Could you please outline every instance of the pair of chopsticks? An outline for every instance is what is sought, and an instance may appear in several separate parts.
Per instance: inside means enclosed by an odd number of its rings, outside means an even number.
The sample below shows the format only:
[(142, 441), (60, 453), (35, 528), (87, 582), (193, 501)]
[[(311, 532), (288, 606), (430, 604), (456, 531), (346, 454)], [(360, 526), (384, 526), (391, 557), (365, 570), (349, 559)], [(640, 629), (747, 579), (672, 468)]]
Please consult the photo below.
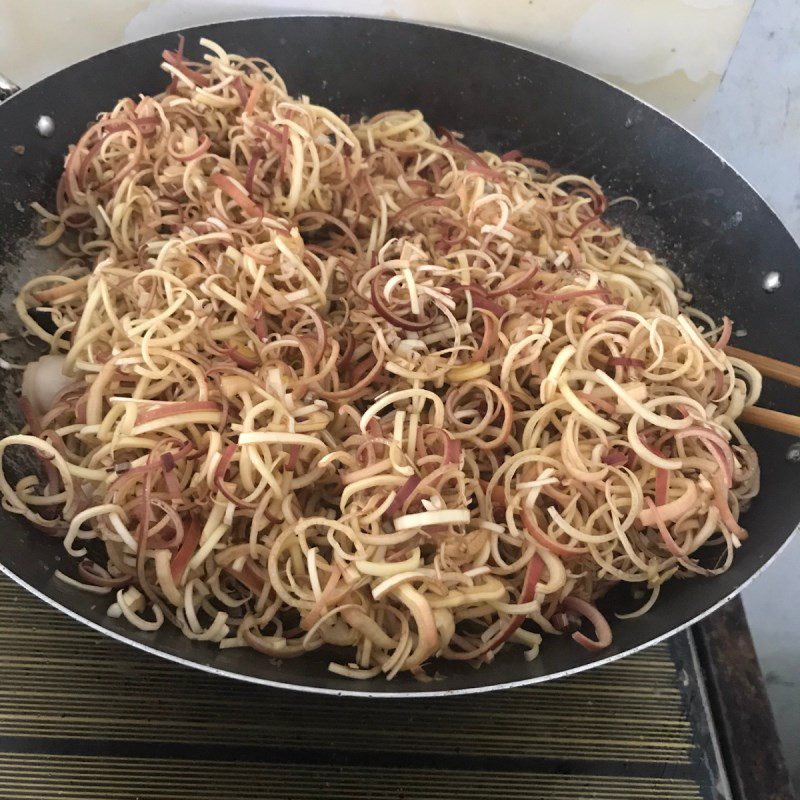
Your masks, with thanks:
[[(731, 346), (725, 346), (724, 351), (730, 356), (745, 361), (758, 370), (762, 375), (792, 386), (800, 387), (800, 366), (790, 364), (765, 356), (757, 354)], [(740, 418), (742, 421), (775, 431), (800, 437), (800, 417), (786, 413), (755, 406), (750, 406), (744, 410)]]

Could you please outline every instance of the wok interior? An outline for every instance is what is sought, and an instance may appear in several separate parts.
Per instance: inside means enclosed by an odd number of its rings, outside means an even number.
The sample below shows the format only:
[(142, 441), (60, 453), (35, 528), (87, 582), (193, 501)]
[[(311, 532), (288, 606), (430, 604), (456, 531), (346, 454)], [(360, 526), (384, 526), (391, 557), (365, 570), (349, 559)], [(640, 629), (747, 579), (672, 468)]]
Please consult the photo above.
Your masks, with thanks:
[[(739, 344), (751, 350), (795, 362), (800, 323), (790, 301), (798, 287), (798, 247), (765, 204), (730, 168), (678, 126), (626, 95), (588, 76), (537, 55), (465, 35), (398, 23), (348, 19), (298, 18), (230, 23), (184, 32), (191, 43), (206, 35), (232, 51), (268, 57), (284, 75), (290, 90), (353, 117), (394, 107), (420, 108), (432, 123), (463, 131), (472, 148), (511, 149), (551, 162), (557, 169), (593, 175), (612, 197), (633, 195), (641, 205), (621, 204), (610, 213), (632, 239), (656, 252), (685, 278), (699, 308), (716, 315), (727, 314), (749, 335)], [(764, 431), (748, 431), (762, 465), (762, 493), (742, 520), (751, 533), (729, 572), (715, 579), (673, 581), (665, 585), (654, 609), (642, 618), (614, 622), (615, 644), (599, 658), (579, 649), (567, 637), (548, 638), (539, 658), (528, 664), (513, 647), (479, 670), (449, 663), (437, 665), (445, 680), (423, 685), (402, 675), (388, 685), (379, 679), (356, 685), (327, 673), (328, 652), (278, 664), (250, 650), (219, 651), (209, 645), (191, 643), (170, 627), (147, 635), (105, 616), (106, 599), (87, 596), (54, 580), (51, 573), (65, 557), (58, 540), (51, 540), (3, 512), (4, 535), (0, 540), (0, 562), (12, 573), (73, 613), (123, 637), (172, 656), (253, 679), (348, 693), (419, 693), (486, 689), (514, 682), (540, 680), (630, 651), (681, 626), (731, 595), (773, 555), (790, 534), (800, 514), (794, 466), (786, 462), (787, 437)], [(51, 198), (67, 145), (78, 137), (93, 116), (123, 95), (160, 92), (166, 81), (158, 66), (160, 50), (174, 46), (175, 37), (167, 35), (131, 45), (74, 66), (32, 88), (0, 108), (0, 172), (7, 186), (0, 200), (0, 259), (6, 268), (0, 277), (0, 299), (7, 332), (14, 331), (13, 297), (26, 278), (49, 269), (48, 256), (31, 246), (36, 221), (27, 204)], [(15, 399), (19, 373), (3, 370), (0, 376), (4, 432), (19, 425)], [(767, 385), (765, 403), (791, 410), (792, 390)], [(773, 295), (760, 290), (762, 274), (775, 268), (783, 273), (783, 289)], [(637, 604), (622, 588), (605, 599), (606, 610), (629, 610)], [(39, 138), (34, 123), (42, 112), (57, 121), (52, 139)], [(17, 363), (29, 357), (24, 344), (6, 342), (2, 356)], [(11, 148), (24, 144), (24, 156)]]

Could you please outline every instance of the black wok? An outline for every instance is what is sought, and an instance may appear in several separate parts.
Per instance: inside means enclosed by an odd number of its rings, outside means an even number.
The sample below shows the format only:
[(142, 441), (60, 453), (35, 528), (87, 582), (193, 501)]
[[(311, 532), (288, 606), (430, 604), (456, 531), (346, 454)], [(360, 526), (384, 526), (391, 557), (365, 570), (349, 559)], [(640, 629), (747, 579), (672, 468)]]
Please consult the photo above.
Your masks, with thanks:
[[(615, 206), (615, 215), (638, 242), (655, 250), (682, 273), (704, 309), (718, 315), (727, 312), (749, 335), (736, 344), (788, 361), (800, 362), (800, 250), (770, 208), (732, 168), (684, 129), (636, 99), (592, 77), (543, 56), (465, 34), (397, 22), (344, 18), (287, 18), (234, 22), (185, 30), (190, 55), (202, 35), (213, 39), (232, 52), (268, 57), (286, 80), (291, 92), (309, 94), (314, 101), (355, 116), (391, 108), (420, 108), (432, 123), (463, 131), (470, 146), (501, 151), (518, 148), (559, 168), (595, 176), (611, 196), (633, 195), (642, 202), (638, 212), (630, 202)], [(763, 469), (763, 490), (743, 521), (751, 533), (728, 572), (714, 579), (675, 580), (666, 585), (654, 609), (644, 617), (615, 622), (613, 646), (597, 657), (565, 637), (546, 639), (539, 659), (527, 664), (516, 647), (506, 648), (494, 663), (479, 669), (442, 662), (444, 680), (425, 685), (403, 675), (392, 681), (353, 682), (327, 673), (325, 652), (279, 664), (250, 650), (219, 650), (208, 644), (191, 642), (170, 626), (148, 635), (104, 615), (107, 601), (70, 589), (52, 576), (64, 559), (61, 544), (26, 526), (16, 517), (1, 512), (0, 568), (46, 601), (104, 633), (164, 657), (212, 672), (274, 686), (343, 694), (418, 695), (482, 691), (555, 678), (614, 659), (658, 641), (702, 617), (740, 591), (785, 544), (800, 517), (800, 467), (785, 459), (791, 441), (780, 434), (751, 430)], [(28, 203), (51, 199), (67, 145), (76, 140), (96, 113), (111, 107), (120, 96), (161, 92), (167, 79), (159, 67), (161, 50), (177, 43), (171, 33), (121, 47), (72, 66), (9, 99), (0, 108), (0, 293), (6, 328), (14, 328), (11, 299), (26, 275), (47, 269), (45, 253), (31, 251), (30, 238), (36, 222)], [(8, 430), (16, 426), (16, 374), (2, 371), (0, 426)], [(792, 393), (769, 385), (763, 404), (792, 409)], [(773, 294), (761, 289), (765, 273), (780, 270), (783, 287)], [(56, 124), (52, 136), (43, 138), (36, 125), (40, 115), (50, 115)], [(613, 595), (607, 601), (633, 607), (631, 599)]]

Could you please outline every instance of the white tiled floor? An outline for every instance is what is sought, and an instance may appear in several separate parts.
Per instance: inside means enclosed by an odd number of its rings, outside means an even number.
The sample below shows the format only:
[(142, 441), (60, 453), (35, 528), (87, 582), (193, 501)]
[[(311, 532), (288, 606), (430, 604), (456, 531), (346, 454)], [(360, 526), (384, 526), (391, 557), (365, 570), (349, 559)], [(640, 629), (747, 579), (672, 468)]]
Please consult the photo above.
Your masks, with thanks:
[[(796, 238), (800, 241), (800, 47), (800, 7), (796, 0), (757, 0), (724, 78), (696, 132), (735, 166), (772, 205)], [(745, 606), (795, 787), (800, 789), (800, 612), (800, 533), (785, 552), (744, 593)]]

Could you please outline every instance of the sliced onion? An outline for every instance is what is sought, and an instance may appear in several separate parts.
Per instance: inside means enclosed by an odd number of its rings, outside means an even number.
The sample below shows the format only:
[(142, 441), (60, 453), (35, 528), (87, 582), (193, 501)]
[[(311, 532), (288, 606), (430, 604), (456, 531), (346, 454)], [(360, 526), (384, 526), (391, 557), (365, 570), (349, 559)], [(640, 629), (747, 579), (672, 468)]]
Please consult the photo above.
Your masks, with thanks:
[(210, 86), (210, 81), (206, 76), (189, 67), (184, 63), (183, 54), (183, 43), (181, 40), (180, 49), (176, 52), (165, 49), (162, 53), (162, 59), (173, 67), (198, 86), (205, 87)]
[(210, 150), (212, 144), (211, 140), (207, 135), (203, 134), (196, 149), (188, 153), (179, 153), (172, 149), (169, 150), (170, 154), (177, 160), (183, 163), (188, 163), (195, 160)]
[(292, 444), (289, 448), (289, 456), (286, 465), (286, 470), (289, 472), (293, 472), (296, 468), (298, 462), (300, 451), (300, 445), (296, 444)]
[(106, 133), (117, 133), (129, 127), (135, 126), (141, 129), (152, 125), (154, 126), (160, 124), (162, 121), (158, 115), (147, 117), (140, 117), (129, 119), (116, 120), (105, 126)]
[(589, 603), (573, 596), (569, 596), (563, 600), (561, 605), (565, 608), (578, 613), (590, 621), (594, 627), (597, 639), (595, 640), (590, 639), (580, 632), (573, 633), (572, 639), (590, 651), (598, 651), (606, 648), (612, 644), (612, 632), (606, 619), (596, 607)]
[(135, 426), (142, 425), (152, 421), (180, 414), (185, 414), (206, 411), (214, 411), (221, 412), (222, 409), (218, 403), (211, 401), (178, 401), (174, 402), (167, 402), (161, 403), (155, 407), (143, 412), (138, 413), (135, 420)]
[[(470, 291), (473, 306), (478, 309), (482, 309), (490, 312), (495, 315), (500, 320), (508, 310), (504, 307), (492, 299), (490, 295), (481, 287), (475, 284), (459, 284), (453, 283), (445, 287), (450, 291), (451, 295), (462, 295)], [(503, 294), (509, 293), (504, 290)]]
[(416, 211), (426, 207), (444, 206), (448, 203), (448, 198), (434, 196), (420, 198), (406, 205), (402, 208), (390, 219), (389, 224), (394, 225), (402, 218), (412, 215)]
[(392, 501), (383, 513), (383, 518), (390, 518), (394, 516), (398, 513), (420, 484), (421, 480), (419, 476), (415, 475), (411, 475), (397, 492)]
[(222, 569), (241, 583), (255, 595), (260, 596), (263, 591), (265, 584), (265, 575), (258, 571), (258, 567), (253, 563), (251, 559), (247, 559), (240, 570), (235, 570), (228, 565)]
[(372, 279), (370, 290), (370, 300), (377, 313), (379, 314), (391, 324), (404, 330), (421, 331), (430, 327), (434, 320), (428, 319), (419, 320), (417, 321), (409, 320), (400, 316), (389, 309), (384, 302), (378, 287), (378, 283), (382, 276), (388, 273), (388, 271), (382, 271)]
[[(527, 566), (522, 592), (518, 601), (519, 606), (530, 602), (535, 598), (535, 590), (545, 563), (538, 554), (534, 554)], [(496, 650), (515, 633), (526, 619), (526, 614), (513, 615), (509, 624), (499, 637), (492, 641), (491, 649)]]
[(444, 450), (443, 465), (460, 463), (461, 458), (462, 446), (461, 441), (448, 437), (445, 441)]
[(602, 463), (612, 466), (620, 466), (628, 461), (628, 454), (619, 450), (612, 448), (605, 454), (601, 458)]
[(255, 356), (249, 348), (243, 348), (236, 345), (232, 345), (223, 351), (240, 367), (251, 370), (257, 368), (261, 362)]
[(697, 498), (697, 491), (694, 481), (689, 481), (685, 492), (678, 498), (668, 503), (656, 501), (652, 508), (642, 510), (639, 515), (640, 522), (646, 526), (652, 526), (657, 524), (657, 515), (663, 521), (669, 521), (678, 519), (695, 505)]
[(232, 82), (231, 85), (239, 96), (240, 102), (243, 107), (247, 106), (249, 95), (244, 84), (241, 77), (237, 76)]
[(435, 130), (438, 135), (444, 138), (448, 148), (464, 156), (469, 163), (478, 171), (487, 176), (497, 181), (503, 181), (505, 176), (501, 173), (492, 169), (484, 159), (468, 147), (459, 142), (450, 130), (440, 127)]
[(613, 367), (617, 366), (643, 368), (646, 366), (645, 362), (641, 359), (622, 356), (616, 357), (609, 357), (606, 364)]
[(50, 411), (57, 395), (73, 382), (74, 378), (64, 375), (63, 370), (66, 361), (66, 357), (62, 355), (46, 355), (28, 364), (23, 372), (21, 395), (28, 399), (33, 409), (40, 414)]
[[(225, 498), (239, 507), (250, 508), (255, 508), (256, 504), (244, 500), (234, 495), (228, 488), (225, 481), (225, 475), (232, 461), (238, 447), (236, 443), (229, 443), (223, 451), (218, 461), (214, 472), (213, 481), (216, 488)], [(241, 442), (242, 436), (239, 437)]]
[(587, 227), (600, 220), (600, 214), (596, 214), (591, 216), (583, 222), (574, 230), (570, 236), (570, 239), (574, 241)]
[(485, 293), (487, 297), (497, 297), (513, 293), (529, 283), (539, 273), (539, 268), (536, 267), (532, 269), (523, 271), (520, 275), (516, 277), (507, 283), (491, 291)]
[(202, 531), (202, 527), (199, 522), (195, 517), (191, 517), (189, 523), (184, 526), (184, 535), (180, 547), (170, 561), (170, 571), (173, 579), (178, 586), (180, 584), (183, 572), (196, 551)]
[(562, 544), (546, 536), (542, 530), (536, 524), (527, 509), (520, 512), (525, 529), (535, 542), (546, 549), (563, 558), (573, 558), (581, 555), (587, 552), (586, 548), (574, 547)]
[(264, 210), (259, 206), (250, 198), (245, 190), (236, 185), (232, 179), (219, 172), (215, 172), (210, 177), (211, 182), (213, 183), (238, 204), (243, 211), (253, 217), (264, 217)]
[(394, 525), (396, 531), (406, 530), (418, 527), (427, 527), (437, 525), (466, 524), (471, 519), (470, 511), (465, 509), (445, 509), (434, 511), (428, 511), (408, 514), (395, 518)]
[(723, 325), (722, 330), (718, 339), (714, 345), (714, 349), (722, 350), (729, 343), (732, 331), (732, 321), (727, 316), (723, 316)]
[(650, 512), (650, 517), (657, 528), (662, 539), (668, 551), (673, 555), (682, 560), (687, 558), (687, 554), (676, 542), (667, 528), (658, 508), (653, 502), (651, 498), (647, 497), (645, 502)]
[(255, 172), (258, 164), (265, 156), (265, 151), (261, 148), (255, 148), (251, 157), (248, 163), (246, 175), (244, 183), (244, 187), (248, 194), (252, 193)]
[(164, 470), (164, 476), (166, 485), (169, 493), (172, 500), (179, 500), (182, 495), (179, 481), (174, 471), (175, 467), (175, 461), (172, 453), (166, 453), (161, 456), (161, 460)]
[(499, 319), (503, 317), (507, 312), (509, 310), (489, 297), (478, 293), (473, 293), (472, 301), (474, 308), (486, 310), (494, 314)]
[(84, 558), (78, 565), (77, 570), (80, 577), (87, 583), (97, 586), (113, 588), (121, 588), (129, 585), (133, 580), (133, 576), (122, 576), (114, 577), (104, 569), (88, 558)]
[(734, 457), (729, 443), (717, 432), (698, 426), (691, 426), (676, 433), (674, 438), (682, 439), (692, 436), (699, 438), (703, 441), (710, 453), (719, 464), (725, 479), (727, 487), (731, 487), (733, 483), (734, 465)]
[(660, 467), (656, 467), (655, 490), (655, 502), (657, 506), (665, 506), (669, 481), (669, 471)]
[(534, 298), (542, 302), (550, 303), (575, 299), (585, 297), (603, 297), (608, 298), (609, 292), (604, 289), (596, 289), (594, 290), (577, 290), (558, 293), (550, 293), (538, 291), (533, 292)]
[(716, 471), (712, 477), (712, 481), (715, 489), (714, 505), (720, 511), (720, 519), (727, 529), (739, 539), (744, 540), (748, 538), (748, 534), (746, 530), (740, 526), (738, 522), (733, 515), (728, 500), (728, 488), (721, 471)]

